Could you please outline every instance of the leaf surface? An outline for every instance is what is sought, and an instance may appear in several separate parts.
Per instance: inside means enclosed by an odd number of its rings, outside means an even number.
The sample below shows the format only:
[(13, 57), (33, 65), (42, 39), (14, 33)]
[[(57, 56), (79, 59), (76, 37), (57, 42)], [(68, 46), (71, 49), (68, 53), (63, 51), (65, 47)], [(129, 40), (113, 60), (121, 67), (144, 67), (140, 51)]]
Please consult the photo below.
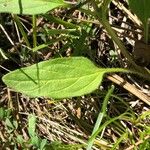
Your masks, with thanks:
[(30, 137), (35, 137), (36, 135), (36, 130), (35, 132), (36, 128), (36, 119), (35, 115), (31, 114), (28, 116), (28, 130)]
[(66, 5), (63, 0), (32, 0), (34, 1), (30, 0), (0, 0), (0, 13), (5, 13), (22, 14), (27, 14), (32, 15), (44, 13), (57, 7), (64, 6)]
[(99, 68), (96, 67), (91, 61), (86, 58), (82, 57), (72, 57), (68, 58), (62, 58), (54, 59), (42, 62), (39, 63), (31, 66), (16, 70), (7, 74), (3, 78), (4, 83), (8, 86), (19, 92), (23, 93), (31, 97), (39, 97), (44, 96), (42, 97), (59, 98), (65, 98), (79, 96), (84, 95), (90, 93), (96, 89), (97, 89), (102, 80), (103, 76), (107, 69)]

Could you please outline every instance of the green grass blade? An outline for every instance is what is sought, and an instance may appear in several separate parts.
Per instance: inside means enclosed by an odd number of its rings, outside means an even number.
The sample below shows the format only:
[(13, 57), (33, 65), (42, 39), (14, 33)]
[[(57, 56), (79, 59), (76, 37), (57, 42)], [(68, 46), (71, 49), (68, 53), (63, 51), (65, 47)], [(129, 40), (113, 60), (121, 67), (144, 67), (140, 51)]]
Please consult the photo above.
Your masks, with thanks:
[(36, 22), (36, 15), (33, 15), (32, 17), (32, 21), (33, 35), (33, 48), (37, 46), (37, 36), (36, 31), (37, 33), (36, 29), (37, 31)]
[(111, 150), (116, 150), (119, 145), (121, 142), (122, 141), (127, 137), (127, 133), (122, 134), (124, 135), (120, 135), (122, 136), (118, 139), (117, 140), (113, 147), (112, 146)]
[(23, 27), (17, 15), (13, 15), (14, 17), (14, 19), (19, 28), (20, 31), (24, 39), (27, 46), (31, 48), (31, 46), (29, 42), (27, 33), (25, 32)]
[(128, 113), (123, 113), (125, 114), (122, 114), (116, 117), (112, 118), (104, 123), (104, 124), (101, 125), (97, 131), (93, 134), (89, 140), (89, 142), (87, 143), (89, 143), (94, 139), (95, 139), (98, 134), (105, 128), (110, 124), (115, 121), (119, 119), (120, 119)]
[(48, 46), (60, 41), (65, 39), (67, 37), (63, 36), (61, 37), (60, 37), (56, 39), (52, 39), (48, 42), (40, 45), (33, 48), (32, 49), (33, 52), (43, 49), (47, 47), (48, 47)]
[[(94, 135), (98, 129), (101, 124), (102, 120), (106, 113), (107, 109), (107, 105), (112, 93), (113, 93), (114, 89), (114, 86), (112, 86), (108, 91), (103, 102), (102, 108), (100, 113), (99, 114), (96, 122), (93, 130), (92, 135)], [(87, 148), (87, 150), (91, 150), (93, 144), (96, 137), (91, 138), (93, 139), (90, 138)]]
[(65, 21), (61, 19), (48, 14), (43, 14), (45, 15), (41, 15), (50, 22), (60, 24), (67, 28), (75, 28), (80, 29), (81, 27), (75, 24), (71, 23), (67, 21)]

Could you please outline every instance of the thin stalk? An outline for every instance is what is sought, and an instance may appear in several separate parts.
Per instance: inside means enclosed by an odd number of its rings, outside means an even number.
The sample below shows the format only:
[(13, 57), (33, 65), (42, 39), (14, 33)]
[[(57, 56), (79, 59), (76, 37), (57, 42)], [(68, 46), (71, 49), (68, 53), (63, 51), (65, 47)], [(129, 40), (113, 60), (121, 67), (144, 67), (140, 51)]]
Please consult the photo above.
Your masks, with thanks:
[[(109, 73), (121, 72), (134, 73), (138, 73), (136, 72), (128, 69), (120, 68), (104, 68), (104, 71), (107, 71)], [(101, 70), (103, 68), (100, 68), (100, 72)]]
[[(134, 70), (129, 69), (131, 70), (127, 69), (121, 68), (108, 68), (103, 70), (105, 71), (106, 70), (107, 73), (113, 73), (117, 72), (130, 73), (137, 74), (141, 76), (146, 78), (144, 75), (139, 72), (138, 72)], [(100, 68), (100, 72), (101, 70), (103, 68)]]
[[(107, 7), (109, 3), (107, 3), (100, 9), (99, 9), (94, 0), (93, 1), (92, 3), (95, 11), (96, 16), (98, 20), (103, 26), (106, 30), (113, 40), (118, 46), (120, 49), (122, 53), (128, 60), (132, 65), (133, 63), (133, 66), (136, 66), (135, 62), (132, 60), (132, 58), (127, 51), (124, 45), (120, 40), (114, 31), (106, 18), (106, 11), (107, 13), (106, 9), (107, 11), (106, 5)], [(110, 3), (110, 0), (109, 1)]]
[[(92, 142), (93, 138), (94, 140), (98, 134), (105, 128), (110, 124), (115, 121), (119, 119), (121, 119), (121, 116), (122, 118), (125, 114), (126, 113), (122, 114), (119, 116), (112, 118), (111, 119), (107, 121), (99, 127), (97, 131), (90, 137), (92, 138), (90, 138), (88, 143)], [(91, 150), (90, 148), (89, 150)]]
[(80, 29), (81, 27), (72, 23), (65, 21), (61, 19), (48, 14), (43, 14), (42, 16), (48, 20), (50, 22), (60, 24), (67, 28), (75, 28)]
[[(108, 91), (104, 99), (103, 104), (101, 110), (99, 114), (96, 122), (93, 130), (92, 135), (94, 135), (99, 128), (99, 127), (101, 124), (103, 118), (105, 117), (107, 109), (107, 105), (112, 93), (113, 93), (114, 89), (114, 88), (113, 84), (110, 89)], [(96, 137), (92, 138), (91, 137), (88, 143), (88, 145), (86, 149), (87, 150), (91, 150), (93, 144)]]
[(148, 19), (146, 24), (144, 26), (144, 42), (147, 44), (149, 44), (150, 40), (150, 34), (149, 36), (150, 30), (150, 19)]
[(108, 6), (111, 2), (113, 0), (104, 0), (103, 2), (103, 6), (102, 6), (105, 13), (107, 13), (108, 7)]
[(106, 128), (108, 125), (117, 120), (122, 119), (122, 117), (128, 114), (129, 113), (124, 113), (119, 116), (113, 118), (109, 118), (111, 119), (107, 121), (99, 127), (97, 131), (93, 134), (89, 140), (89, 142), (92, 141), (93, 137), (95, 139), (98, 134), (104, 129), (102, 128)]
[(80, 2), (82, 1), (77, 2), (77, 4), (69, 9), (70, 10), (67, 10), (66, 14), (72, 14), (75, 10), (80, 8), (90, 2), (90, 0), (86, 0), (84, 1)]
[[(133, 60), (131, 56), (124, 45), (118, 37), (117, 35), (111, 27), (111, 26), (108, 21), (106, 17), (106, 4), (104, 8), (103, 6), (100, 8), (99, 9), (95, 1), (96, 0), (91, 0), (91, 2), (93, 5), (95, 11), (94, 12), (96, 18), (97, 16), (98, 21), (102, 24), (108, 33), (111, 37), (112, 39), (118, 46), (125, 58), (127, 58), (128, 62), (132, 68), (138, 72), (143, 76), (145, 76), (149, 81), (150, 79), (150, 75), (149, 71), (144, 68), (137, 65), (136, 64)], [(110, 0), (108, 1), (111, 2)], [(141, 72), (143, 73), (140, 73)]]
[(32, 21), (33, 35), (33, 48), (37, 46), (37, 38), (36, 29), (37, 31), (36, 22), (36, 15), (33, 15), (32, 17)]
[(123, 141), (125, 139), (127, 139), (128, 135), (129, 134), (125, 133), (124, 134), (123, 133), (121, 137), (120, 135), (120, 138), (116, 141), (114, 145), (111, 149), (112, 150), (116, 150), (118, 146), (119, 149), (119, 142), (120, 144), (122, 140)]
[(18, 26), (21, 33), (25, 41), (26, 45), (30, 48), (31, 48), (28, 38), (28, 37), (25, 31), (24, 30), (24, 29), (17, 15), (13, 15), (13, 17), (15, 21)]
[(148, 31), (148, 27), (149, 26), (145, 25), (144, 30), (144, 40), (145, 44), (148, 44), (148, 33), (147, 35)]
[(52, 44), (60, 41), (65, 39), (67, 37), (63, 36), (56, 39), (53, 39), (50, 41), (46, 43), (40, 45), (33, 48), (32, 51), (35, 52), (44, 48), (47, 47)]
[(136, 66), (136, 65), (129, 53), (127, 51), (124, 45), (120, 40), (114, 31), (111, 27), (111, 26), (107, 20), (102, 20), (101, 22), (104, 27), (107, 31), (111, 37), (113, 39), (120, 49), (122, 53), (132, 65)]
[[(107, 68), (107, 71), (105, 72), (110, 73), (120, 72), (127, 73), (132, 73), (140, 76), (141, 77), (146, 78), (144, 79), (150, 80), (150, 75), (148, 74), (144, 74), (146, 73), (141, 71), (143, 70), (139, 71), (134, 69), (135, 70), (132, 69), (128, 70), (130, 69), (118, 68)], [(101, 70), (101, 69), (100, 68), (100, 70)]]

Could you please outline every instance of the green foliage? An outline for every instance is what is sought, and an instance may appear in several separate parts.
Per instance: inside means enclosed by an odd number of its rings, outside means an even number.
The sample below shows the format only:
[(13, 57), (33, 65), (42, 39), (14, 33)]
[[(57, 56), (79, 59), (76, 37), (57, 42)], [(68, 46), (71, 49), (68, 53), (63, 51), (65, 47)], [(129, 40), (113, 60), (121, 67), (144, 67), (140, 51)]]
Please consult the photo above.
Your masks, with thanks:
[[(3, 78), (4, 83), (9, 87), (17, 91), (32, 97), (48, 97), (57, 99), (64, 98), (68, 98), (76, 96), (81, 96), (90, 93), (98, 88), (102, 81), (105, 73), (120, 72), (129, 72), (128, 70), (119, 68), (99, 68), (92, 63), (88, 58), (78, 56), (88, 56), (91, 60), (102, 61), (97, 59), (93, 53), (96, 54), (99, 45), (95, 48), (90, 47), (90, 39), (96, 39), (97, 28), (99, 30), (93, 20), (96, 18), (108, 33), (110, 37), (117, 45), (127, 60), (132, 64), (134, 69), (142, 72), (144, 77), (145, 72), (135, 64), (130, 55), (121, 41), (112, 29), (112, 28), (108, 21), (108, 10), (111, 0), (102, 0), (100, 6), (98, 1), (81, 1), (74, 6), (69, 10), (81, 8), (78, 5), (82, 6), (82, 2), (85, 4), (91, 2), (89, 6), (80, 9), (81, 13), (81, 18), (71, 18), (69, 14), (61, 15), (65, 12), (69, 12), (67, 8), (64, 12), (60, 9), (52, 14), (44, 13), (56, 8), (69, 6), (62, 0), (36, 0), (32, 1), (28, 0), (0, 0), (0, 13), (8, 13), (34, 15), (24, 19), (22, 16), (12, 15), (15, 26), (19, 39), (19, 43), (14, 46), (15, 51), (19, 52), (24, 50), (23, 55), (29, 60), (36, 62), (44, 58), (47, 53), (38, 52), (38, 50), (46, 48), (48, 47), (48, 53), (51, 52), (48, 46), (49, 46), (60, 41), (58, 48), (54, 45), (53, 49), (56, 53), (52, 54), (49, 58), (56, 58), (38, 63), (28, 67), (18, 69), (7, 74)], [(97, 138), (99, 142), (103, 137), (108, 139), (106, 146), (113, 149), (123, 149), (119, 146), (125, 143), (125, 146), (135, 144), (137, 139), (143, 140), (139, 147), (141, 150), (149, 148), (150, 144), (149, 140), (144, 138), (150, 134), (150, 129), (147, 124), (144, 124), (144, 121), (150, 113), (149, 111), (137, 118), (131, 107), (127, 105), (126, 101), (115, 95), (115, 94), (121, 91), (116, 88), (113, 96), (112, 92), (114, 91), (113, 86), (106, 94), (104, 90), (95, 92), (93, 98), (93, 95), (86, 97), (88, 107), (84, 107), (79, 103), (75, 111), (76, 113), (77, 108), (86, 109), (85, 113), (91, 115), (94, 109), (94, 119), (91, 117), (86, 123), (86, 118), (82, 117), (78, 118), (73, 114), (69, 115), (83, 128), (86, 127), (85, 131), (89, 133), (92, 129), (92, 123), (94, 124), (95, 119), (99, 111), (99, 106), (102, 107), (96, 122), (92, 133), (87, 144), (87, 149), (91, 149), (93, 145), (99, 146), (101, 148), (103, 144), (96, 144)], [(12, 110), (1, 107), (0, 110), (0, 120), (2, 121), (2, 125), (7, 131), (4, 135), (8, 136), (4, 139), (8, 140), (4, 145), (4, 149), (6, 149), (5, 145), (10, 146), (14, 145), (14, 149), (20, 148), (25, 149), (35, 149), (44, 150), (48, 149), (57, 150), (74, 150), (82, 148), (85, 148), (85, 145), (71, 144), (66, 145), (60, 142), (48, 142), (49, 137), (41, 139), (36, 128), (38, 122), (37, 118), (40, 113), (36, 113), (36, 109), (34, 109), (36, 115), (29, 115), (23, 131), (27, 131), (27, 135), (20, 131), (25, 121), (17, 120), (23, 117), (19, 115), (16, 116), (16, 108), (12, 108), (15, 110), (12, 115), (10, 114)], [(149, 25), (148, 21), (150, 14), (149, 6), (150, 4), (149, 0), (129, 0), (130, 7), (143, 23), (145, 36), (147, 42), (147, 36)], [(113, 65), (110, 66), (118, 66), (118, 53), (114, 50), (109, 50), (108, 55), (102, 52), (104, 55), (109, 57), (108, 61)], [(108, 127), (110, 132), (111, 130), (112, 138), (112, 142), (108, 137), (103, 135)], [(65, 52), (70, 49), (69, 54), (70, 58), (57, 58), (59, 56), (64, 56), (62, 52)], [(2, 49), (0, 48), (1, 57), (0, 60), (8, 59)], [(33, 58), (29, 59), (25, 56), (26, 50), (30, 51)], [(40, 35), (44, 36), (44, 40), (36, 38)], [(116, 100), (120, 101), (117, 106), (113, 106)], [(42, 109), (44, 117), (48, 111), (44, 112), (46, 108)], [(110, 42), (106, 39), (104, 46)], [(17, 102), (21, 100), (17, 94)], [(127, 128), (128, 124), (132, 124), (130, 128)], [(22, 108), (19, 108), (19, 111), (23, 112)], [(85, 18), (83, 17), (82, 13), (85, 13)], [(108, 103), (109, 98), (113, 99)], [(45, 41), (43, 45), (40, 41)], [(92, 103), (89, 103), (90, 99), (92, 99)], [(39, 16), (34, 14), (43, 14)], [(29, 113), (32, 111), (29, 107)], [(35, 25), (40, 22), (39, 26)], [(99, 101), (104, 98), (103, 102)], [(32, 26), (30, 23), (32, 18)], [(98, 103), (96, 103), (96, 99), (98, 99)], [(11, 98), (14, 99), (14, 94)], [(75, 138), (82, 138), (80, 137), (72, 137)], [(120, 58), (119, 63), (122, 62)], [(124, 63), (125, 59), (123, 59), (123, 65)], [(49, 127), (45, 129), (48, 131)], [(93, 6), (91, 10), (89, 8)], [(30, 63), (30, 61), (24, 65)], [(19, 107), (21, 103), (18, 103)]]
[(146, 44), (147, 42), (147, 45), (150, 41), (149, 31), (150, 27), (150, 11), (149, 7), (150, 5), (150, 1), (148, 0), (127, 0), (129, 1), (129, 5), (131, 9), (137, 16), (141, 21), (143, 23), (144, 31), (144, 40)]
[(150, 17), (150, 11), (149, 7), (150, 5), (150, 1), (148, 0), (127, 0), (129, 1), (129, 5), (132, 10), (138, 17), (142, 22), (145, 26), (146, 25), (148, 20)]
[(99, 84), (102, 80), (103, 74), (106, 72), (105, 69), (98, 69), (92, 62), (85, 58), (81, 57), (76, 57), (74, 58), (63, 58), (55, 59), (43, 62), (33, 65), (29, 67), (23, 68), (10, 73), (3, 77), (3, 81), (10, 87), (11, 87), (17, 91), (23, 92), (24, 93), (32, 97), (40, 96), (56, 98), (60, 98), (78, 96), (86, 94), (91, 92), (97, 88), (98, 88)]
[(6, 109), (2, 107), (0, 107), (0, 120), (5, 120), (6, 118), (10, 118), (11, 110), (10, 109)]
[(4, 118), (5, 112), (4, 108), (1, 107), (0, 110), (0, 120), (2, 120)]
[(54, 9), (54, 8), (62, 6), (66, 6), (66, 4), (62, 1), (64, 0), (36, 0), (32, 1), (28, 0), (0, 0), (0, 13), (4, 13), (8, 12), (6, 13), (21, 14), (28, 14), (32, 15), (37, 14), (45, 13), (50, 10)]
[[(107, 105), (110, 98), (114, 90), (114, 86), (112, 86), (108, 91), (104, 99), (103, 104), (101, 110), (101, 112), (99, 114), (96, 122), (91, 136), (94, 135), (99, 128), (104, 117), (106, 117)], [(93, 144), (96, 137), (93, 137), (89, 139), (88, 145), (86, 150), (91, 150)]]
[(34, 137), (35, 135), (36, 123), (36, 119), (35, 115), (32, 114), (28, 116), (28, 130), (30, 137)]
[(46, 29), (46, 34), (50, 35), (51, 36), (59, 34), (68, 34), (73, 33), (77, 34), (78, 31), (75, 29)]
[(34, 114), (30, 114), (28, 117), (28, 131), (30, 138), (30, 143), (36, 148), (40, 150), (46, 149), (44, 147), (46, 146), (47, 142), (47, 140), (45, 139), (40, 139), (37, 134), (36, 129), (36, 120), (37, 122), (36, 117)]
[(49, 145), (47, 145), (46, 150), (78, 150), (83, 147), (85, 146), (78, 144), (64, 144), (60, 142), (56, 141), (54, 142), (53, 142)]
[(25, 68), (19, 69), (10, 73), (9, 73), (3, 77), (3, 81), (10, 87), (14, 89), (19, 92), (21, 92), (28, 95), (32, 97), (41, 97), (39, 96), (54, 98), (63, 98), (79, 96), (90, 93), (95, 90), (97, 89), (103, 78), (104, 73), (108, 72), (121, 71), (127, 71), (123, 69), (120, 69), (122, 70), (115, 68), (117, 69), (110, 68), (112, 69), (99, 68), (94, 65), (91, 61), (83, 57), (72, 57), (70, 58), (61, 58), (45, 61)]

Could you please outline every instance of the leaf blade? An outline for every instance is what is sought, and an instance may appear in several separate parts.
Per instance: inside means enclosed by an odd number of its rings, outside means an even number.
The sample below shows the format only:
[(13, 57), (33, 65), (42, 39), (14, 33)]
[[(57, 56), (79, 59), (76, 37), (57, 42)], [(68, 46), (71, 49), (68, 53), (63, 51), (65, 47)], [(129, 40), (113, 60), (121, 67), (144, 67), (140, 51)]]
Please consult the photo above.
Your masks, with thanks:
[[(60, 58), (42, 62), (38, 63), (38, 65), (34, 65), (24, 68), (22, 68), (22, 71), (18, 70), (9, 73), (3, 77), (3, 80), (5, 84), (19, 92), (21, 92), (29, 96), (34, 97), (39, 97), (44, 96), (42, 97), (61, 98), (65, 98), (79, 96), (84, 95), (90, 93), (96, 89), (97, 89), (99, 85), (102, 80), (104, 73), (106, 72), (105, 69), (100, 69), (95, 66), (91, 61), (83, 57), (72, 57), (70, 58)], [(36, 82), (34, 82), (27, 76), (29, 76)]]
[(28, 130), (30, 137), (32, 137), (36, 136), (36, 131), (35, 133), (36, 127), (36, 116), (34, 114), (30, 114), (28, 117)]
[(0, 13), (6, 13), (21, 14), (35, 15), (36, 14), (46, 13), (48, 11), (53, 9), (57, 7), (65, 6), (66, 4), (62, 1), (64, 0), (36, 0), (32, 1), (28, 0), (0, 0)]

